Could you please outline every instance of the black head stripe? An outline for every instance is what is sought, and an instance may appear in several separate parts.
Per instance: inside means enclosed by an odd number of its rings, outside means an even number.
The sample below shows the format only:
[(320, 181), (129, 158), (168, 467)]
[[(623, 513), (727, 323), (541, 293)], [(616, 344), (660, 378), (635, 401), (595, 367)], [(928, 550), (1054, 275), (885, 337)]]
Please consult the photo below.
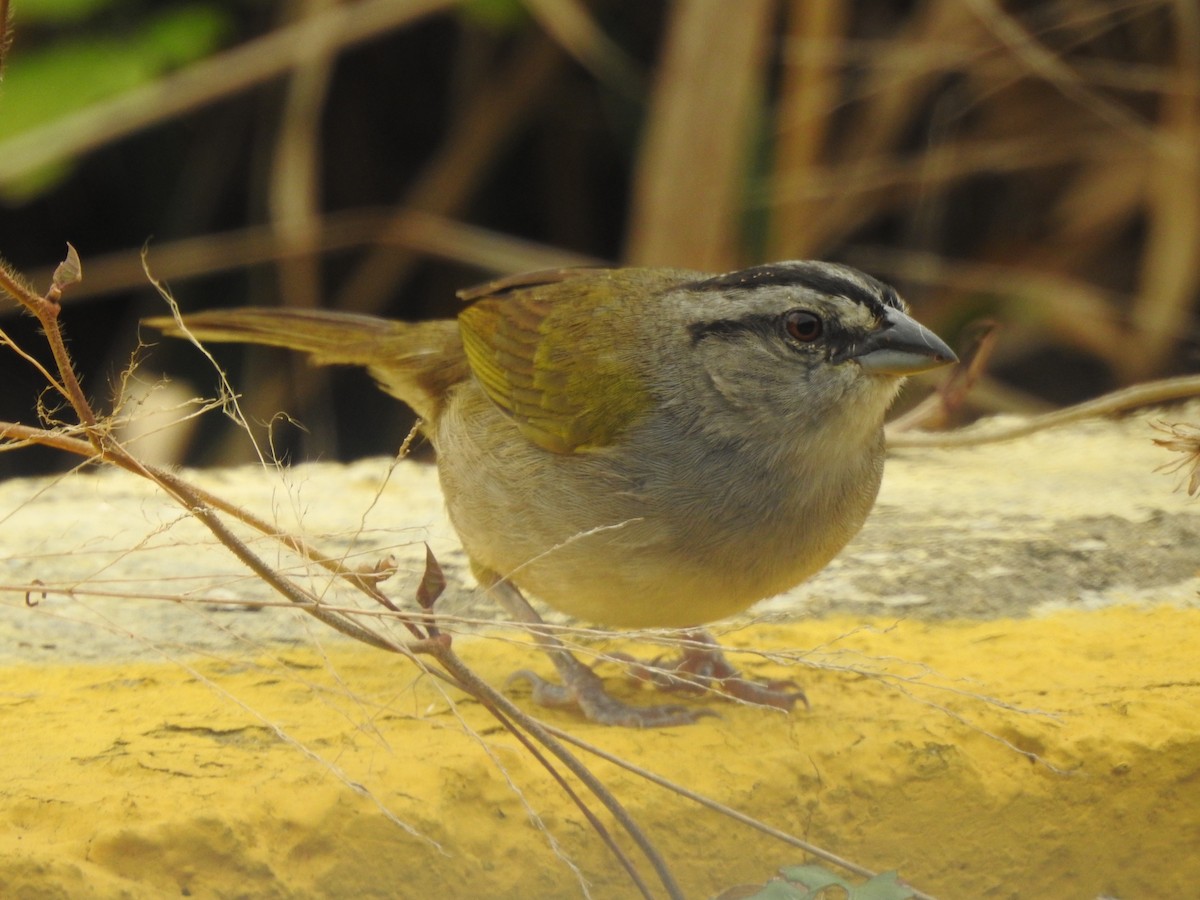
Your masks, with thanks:
[(776, 327), (778, 317), (766, 315), (751, 315), (738, 319), (724, 319), (695, 323), (688, 327), (693, 344), (707, 338), (734, 338), (749, 333), (757, 333), (761, 335), (769, 335)]
[(863, 273), (843, 267), (814, 262), (800, 262), (761, 265), (682, 285), (682, 289), (697, 291), (715, 291), (734, 288), (749, 289), (771, 286), (794, 286), (805, 287), (820, 293), (844, 297), (865, 306), (878, 318), (883, 316), (887, 307), (903, 310), (905, 305), (893, 288)]

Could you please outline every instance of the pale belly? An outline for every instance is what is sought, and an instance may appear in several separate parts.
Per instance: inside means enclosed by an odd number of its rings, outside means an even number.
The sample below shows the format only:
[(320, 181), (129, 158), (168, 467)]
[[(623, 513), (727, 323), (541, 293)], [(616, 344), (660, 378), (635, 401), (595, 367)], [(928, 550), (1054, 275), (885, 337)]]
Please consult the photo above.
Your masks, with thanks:
[[(730, 472), (731, 466), (748, 464), (736, 459), (722, 460), (708, 471), (694, 465), (680, 483), (664, 481), (660, 468), (632, 466), (615, 475), (611, 460), (580, 454), (550, 454), (523, 441), (482, 442), (461, 438), (462, 427), (439, 443), (439, 468), (450, 517), (474, 565), (504, 578), (558, 610), (591, 623), (627, 627), (690, 627), (721, 619), (793, 587), (823, 567), (860, 528), (875, 499), (882, 465), (881, 448), (846, 460), (846, 472), (814, 494), (812, 481), (793, 471), (754, 479), (751, 472)], [(762, 484), (761, 489), (729, 490), (730, 477), (739, 483)]]

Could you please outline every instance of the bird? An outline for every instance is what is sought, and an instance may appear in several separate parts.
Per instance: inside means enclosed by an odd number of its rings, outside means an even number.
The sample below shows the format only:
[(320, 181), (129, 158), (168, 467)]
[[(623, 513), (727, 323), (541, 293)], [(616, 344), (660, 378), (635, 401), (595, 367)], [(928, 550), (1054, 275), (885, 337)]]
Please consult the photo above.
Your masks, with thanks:
[[(458, 293), (468, 304), (455, 319), (407, 322), (331, 310), (248, 307), (145, 320), (169, 335), (287, 347), (307, 354), (313, 364), (364, 366), (384, 391), (411, 407), (434, 448), (447, 511), (480, 585), (514, 617), (534, 625), (542, 622), (524, 594), (578, 619), (604, 626), (700, 628), (790, 589), (823, 568), (861, 528), (877, 497), (885, 461), (884, 418), (906, 377), (957, 361), (948, 344), (914, 319), (896, 289), (852, 267), (824, 261), (790, 260), (719, 274), (655, 267), (561, 269), (509, 276)], [(558, 686), (522, 670), (540, 704), (576, 706), (593, 722), (640, 727), (688, 724), (704, 713), (680, 704), (632, 705), (608, 695), (600, 678), (546, 632), (535, 632), (564, 681)], [(702, 632), (678, 669), (731, 689), (735, 696), (789, 709), (803, 694), (742, 679)]]

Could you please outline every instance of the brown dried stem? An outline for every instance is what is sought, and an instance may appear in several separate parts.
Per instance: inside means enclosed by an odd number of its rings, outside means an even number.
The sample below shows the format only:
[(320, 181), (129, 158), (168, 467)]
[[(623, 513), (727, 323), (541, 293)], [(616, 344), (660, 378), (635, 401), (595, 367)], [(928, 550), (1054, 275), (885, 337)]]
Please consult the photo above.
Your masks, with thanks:
[[(477, 699), (531, 751), (535, 740), (561, 761), (617, 819), (648, 859), (671, 898), (682, 898), (682, 893), (657, 849), (612, 793), (544, 727), (479, 678), (452, 652), (449, 636), (442, 635), (404, 645), (361, 626), (341, 614), (322, 609), (320, 600), (270, 567), (225, 525), (218, 514), (218, 509), (279, 540), (297, 552), (343, 576), (374, 599), (381, 597), (372, 579), (345, 570), (339, 563), (316, 556), (301, 542), (281, 533), (265, 522), (193, 486), (177, 476), (140, 462), (103, 427), (85, 395), (64, 342), (58, 320), (62, 290), (81, 279), (81, 266), (73, 247), (69, 247), (67, 259), (57, 269), (50, 289), (41, 297), (10, 269), (0, 265), (0, 287), (38, 319), (55, 359), (61, 383), (55, 387), (72, 405), (87, 440), (82, 440), (14, 423), (0, 423), (0, 436), (53, 446), (119, 467), (150, 480), (203, 524), (238, 559), (283, 597), (327, 624), (370, 645), (407, 656), (426, 672), (449, 682)], [(627, 872), (643, 896), (652, 896), (634, 865), (582, 799), (539, 750), (533, 754), (580, 809)], [(441, 669), (429, 668), (418, 656), (428, 656), (438, 663)], [(413, 623), (405, 622), (415, 635), (421, 633)], [(396, 608), (384, 598), (385, 605)]]
[(1111, 415), (1131, 409), (1200, 396), (1200, 375), (1189, 375), (1149, 382), (1114, 391), (1097, 398), (1037, 416), (1021, 422), (996, 428), (987, 426), (942, 433), (905, 432), (893, 434), (889, 427), (888, 444), (891, 448), (913, 447), (946, 447), (971, 446), (1010, 440), (1050, 428), (1101, 416)]
[(11, 40), (9, 0), (0, 0), (0, 77), (2, 79), (4, 63)]

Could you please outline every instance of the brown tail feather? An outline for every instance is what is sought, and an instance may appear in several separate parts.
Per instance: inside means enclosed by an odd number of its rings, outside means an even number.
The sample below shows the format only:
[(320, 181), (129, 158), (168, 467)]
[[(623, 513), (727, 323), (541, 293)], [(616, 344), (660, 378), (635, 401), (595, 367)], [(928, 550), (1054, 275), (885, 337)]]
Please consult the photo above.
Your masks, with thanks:
[[(408, 404), (426, 421), (436, 416), (447, 389), (469, 375), (457, 323), (447, 320), (407, 323), (363, 315), (330, 311), (263, 308), (205, 311), (184, 316), (185, 329), (201, 341), (249, 343), (282, 347), (307, 353), (315, 365), (357, 365), (367, 368), (384, 390)], [(146, 318), (145, 323), (173, 337), (186, 334), (171, 317)]]

